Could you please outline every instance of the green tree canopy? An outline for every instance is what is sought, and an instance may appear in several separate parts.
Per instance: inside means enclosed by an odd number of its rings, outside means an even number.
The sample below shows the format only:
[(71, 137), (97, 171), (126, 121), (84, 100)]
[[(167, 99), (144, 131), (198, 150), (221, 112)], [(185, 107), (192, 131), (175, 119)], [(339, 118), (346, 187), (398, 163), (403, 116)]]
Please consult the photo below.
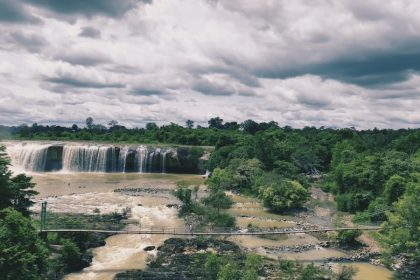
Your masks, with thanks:
[(4, 147), (0, 146), (0, 209), (8, 207), (13, 207), (17, 210), (26, 215), (29, 215), (29, 211), (28, 208), (33, 205), (31, 198), (39, 193), (33, 189), (35, 184), (31, 183), (31, 178), (23, 174), (20, 174), (16, 176), (12, 176), (12, 174), (8, 168), (10, 163), (9, 159), (6, 156)]
[(299, 182), (295, 181), (286, 180), (280, 177), (272, 176), (261, 179), (261, 185), (259, 185), (259, 197), (262, 199), (265, 206), (268, 207), (274, 211), (281, 212), (293, 208), (301, 207), (308, 198), (308, 192)]
[(7, 208), (0, 211), (0, 264), (1, 278), (8, 280), (22, 279), (29, 280), (42, 279), (42, 275), (46, 272), (47, 268), (48, 251), (45, 244), (40, 240), (36, 231), (32, 226), (30, 220), (17, 211), (12, 208)]
[(403, 195), (406, 188), (406, 180), (402, 177), (398, 175), (395, 175), (390, 177), (391, 178), (387, 180), (385, 184), (385, 188), (383, 194), (389, 205), (398, 200), (400, 196), (402, 196)]
[(401, 254), (420, 264), (420, 183), (412, 183), (408, 185), (407, 190), (403, 197), (397, 202), (395, 212), (389, 212), (387, 215), (389, 220), (384, 225), (384, 240), (385, 245), (384, 247), (386, 256)]

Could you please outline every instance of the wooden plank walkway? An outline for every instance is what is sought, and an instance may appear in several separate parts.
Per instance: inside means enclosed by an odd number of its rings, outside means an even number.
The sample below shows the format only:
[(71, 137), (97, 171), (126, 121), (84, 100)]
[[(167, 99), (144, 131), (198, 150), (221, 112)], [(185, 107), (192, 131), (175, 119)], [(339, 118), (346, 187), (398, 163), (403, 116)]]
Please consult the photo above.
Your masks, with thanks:
[(265, 231), (254, 232), (244, 231), (236, 231), (228, 232), (230, 231), (218, 232), (189, 232), (180, 230), (170, 229), (153, 229), (131, 230), (112, 230), (90, 229), (45, 229), (39, 231), (41, 232), (94, 232), (99, 233), (122, 234), (136, 234), (145, 235), (149, 234), (156, 235), (163, 235), (186, 236), (223, 236), (246, 235), (270, 235), (293, 234), (303, 233), (320, 232), (338, 231), (351, 230), (359, 230), (366, 231), (379, 230), (383, 227), (375, 226), (364, 226), (362, 227), (346, 227), (330, 228), (308, 229), (296, 229), (290, 228), (287, 230)]

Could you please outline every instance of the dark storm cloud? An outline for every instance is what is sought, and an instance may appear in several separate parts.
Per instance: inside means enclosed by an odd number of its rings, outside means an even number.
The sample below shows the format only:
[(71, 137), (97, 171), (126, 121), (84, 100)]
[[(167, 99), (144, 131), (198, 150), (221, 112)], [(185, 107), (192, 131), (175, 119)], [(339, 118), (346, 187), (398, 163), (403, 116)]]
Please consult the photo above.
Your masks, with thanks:
[(62, 75), (63, 76), (53, 77), (49, 77), (45, 78), (45, 81), (50, 83), (59, 85), (63, 85), (67, 87), (86, 88), (94, 88), (98, 89), (109, 88), (124, 88), (125, 86), (126, 85), (120, 83), (104, 82), (97, 81), (86, 79), (79, 78), (70, 76)]
[(74, 65), (93, 66), (106, 63), (111, 62), (111, 59), (105, 55), (101, 53), (97, 52), (85, 52), (87, 53), (82, 52), (78, 53), (76, 52), (74, 53), (70, 53), (62, 55), (56, 57), (56, 59), (64, 61)]
[(80, 31), (79, 36), (83, 37), (94, 38), (96, 39), (101, 37), (101, 34), (100, 30), (97, 29), (92, 27), (87, 26), (82, 28), (81, 29), (81, 33)]
[(20, 31), (15, 31), (17, 32), (12, 32), (7, 35), (6, 40), (7, 42), (19, 47), (23, 48), (29, 51), (30, 52), (37, 52), (44, 48), (44, 47), (48, 45), (48, 42), (42, 37), (38, 35), (34, 34), (30, 34), (24, 33)]
[(218, 85), (204, 79), (201, 79), (194, 84), (192, 88), (193, 89), (206, 95), (215, 96), (229, 96), (234, 94), (235, 90), (232, 88), (226, 85)]
[(149, 96), (155, 95), (160, 96), (166, 95), (169, 93), (164, 89), (157, 88), (143, 87), (136, 87), (132, 89), (131, 88), (130, 92), (132, 95)]
[(408, 79), (410, 75), (414, 72), (420, 71), (420, 52), (400, 52), (397, 50), (394, 52), (390, 52), (379, 54), (372, 54), (361, 58), (353, 57), (355, 58), (342, 57), (328, 63), (305, 66), (298, 68), (278, 71), (274, 70), (262, 71), (257, 72), (258, 76), (271, 78), (285, 78), (294, 77), (307, 74), (311, 74), (333, 79), (366, 87), (380, 87), (403, 81)]
[(27, 12), (25, 7), (21, 3), (20, 1), (16, 0), (17, 1), (11, 0), (0, 0), (0, 22), (19, 23), (40, 23), (41, 21), (40, 19), (32, 15)]
[(138, 3), (149, 3), (153, 1), (149, 0), (117, 0), (119, 1), (111, 0), (23, 0), (32, 5), (43, 7), (57, 13), (65, 15), (84, 15), (90, 17), (95, 15), (100, 14), (113, 17), (119, 17), (132, 8)]

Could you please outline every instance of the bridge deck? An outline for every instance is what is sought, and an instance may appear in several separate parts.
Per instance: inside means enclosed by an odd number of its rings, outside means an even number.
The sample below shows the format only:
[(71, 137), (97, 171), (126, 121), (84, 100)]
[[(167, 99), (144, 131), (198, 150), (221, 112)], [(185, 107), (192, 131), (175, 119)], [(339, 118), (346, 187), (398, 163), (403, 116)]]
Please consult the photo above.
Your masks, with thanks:
[(95, 232), (99, 233), (122, 234), (140, 234), (145, 235), (149, 234), (156, 235), (165, 235), (188, 236), (197, 236), (201, 235), (210, 236), (217, 236), (250, 235), (269, 235), (292, 234), (302, 233), (321, 232), (337, 231), (352, 230), (379, 230), (383, 227), (375, 226), (367, 226), (365, 227), (348, 227), (330, 228), (308, 229), (294, 229), (271, 231), (260, 231), (256, 232), (242, 231), (236, 231), (228, 232), (230, 231), (220, 232), (189, 232), (180, 230), (170, 229), (160, 229), (152, 230), (154, 229), (132, 230), (113, 230), (91, 229), (45, 229), (39, 231), (41, 232)]

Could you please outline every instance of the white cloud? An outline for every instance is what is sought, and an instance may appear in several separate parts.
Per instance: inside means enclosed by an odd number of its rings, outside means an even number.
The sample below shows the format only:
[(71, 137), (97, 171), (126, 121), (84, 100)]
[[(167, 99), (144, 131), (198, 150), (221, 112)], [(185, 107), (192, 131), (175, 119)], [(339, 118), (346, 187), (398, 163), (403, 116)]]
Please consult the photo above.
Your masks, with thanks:
[[(84, 12), (73, 8), (65, 10), (58, 6), (20, 4), (28, 14), (20, 13), (17, 19), (6, 18), (0, 25), (0, 42), (7, 42), (0, 49), (0, 123), (14, 125), (25, 122), (79, 124), (90, 114), (98, 122), (105, 123), (113, 118), (128, 126), (141, 125), (148, 121), (182, 123), (188, 118), (204, 124), (210, 118), (218, 115), (228, 121), (241, 121), (251, 118), (261, 121), (276, 120), (280, 125), (353, 126), (362, 128), (379, 127), (415, 127), (420, 125), (420, 114), (416, 109), (420, 104), (420, 62), (411, 62), (420, 57), (417, 47), (420, 40), (420, 1), (363, 1), (359, 0), (333, 1), (321, 0), (309, 1), (158, 0), (145, 4), (126, 0), (127, 7), (115, 14), (109, 9), (111, 2), (97, 8), (90, 5)], [(28, 19), (40, 19), (28, 26)]]

